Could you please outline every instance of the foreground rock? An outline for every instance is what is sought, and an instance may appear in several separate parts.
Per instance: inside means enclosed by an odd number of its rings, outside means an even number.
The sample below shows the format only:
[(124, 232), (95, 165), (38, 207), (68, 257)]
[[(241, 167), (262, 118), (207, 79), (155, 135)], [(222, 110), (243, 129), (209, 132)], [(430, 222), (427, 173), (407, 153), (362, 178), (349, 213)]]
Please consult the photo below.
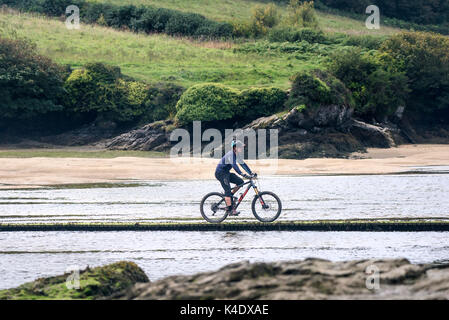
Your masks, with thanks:
[[(190, 276), (172, 276), (153, 283), (145, 283), (137, 284), (125, 293), (114, 296), (124, 299), (449, 299), (449, 265), (412, 265), (406, 259), (394, 260), (367, 260), (343, 262), (333, 262), (317, 259), (308, 259), (303, 261), (268, 263), (254, 263), (242, 262), (226, 266), (217, 271), (198, 274)], [(366, 283), (368, 275), (366, 271), (368, 267), (375, 268), (380, 273), (379, 290), (371, 290), (367, 288)]]
[(0, 290), (0, 299), (15, 299), (13, 300), (23, 299), (27, 300), (34, 299), (97, 299), (112, 295), (128, 288), (139, 282), (148, 282), (149, 280), (145, 274), (135, 263), (124, 261), (101, 267), (90, 268), (80, 271), (79, 285), (79, 289), (68, 289), (66, 283), (70, 273), (58, 276), (38, 279), (32, 282), (26, 283), (16, 288), (7, 290)]

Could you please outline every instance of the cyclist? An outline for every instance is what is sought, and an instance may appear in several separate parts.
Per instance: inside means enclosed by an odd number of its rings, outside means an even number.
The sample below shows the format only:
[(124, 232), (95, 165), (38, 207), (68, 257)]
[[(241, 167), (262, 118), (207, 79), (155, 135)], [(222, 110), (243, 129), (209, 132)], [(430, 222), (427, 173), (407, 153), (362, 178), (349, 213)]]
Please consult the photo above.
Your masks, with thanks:
[[(241, 156), (242, 156), (245, 145), (244, 142), (233, 140), (231, 144), (232, 150), (225, 154), (216, 167), (215, 176), (217, 180), (219, 180), (225, 192), (225, 198), (227, 209), (227, 213), (231, 216), (236, 216), (241, 212), (237, 212), (234, 207), (234, 198), (233, 196), (238, 190), (241, 187), (237, 187), (245, 182), (240, 177), (233, 173), (230, 173), (231, 167), (241, 176), (248, 179), (252, 176), (255, 176), (250, 169), (244, 162)], [(236, 163), (238, 163), (248, 174), (243, 174)], [(231, 191), (230, 183), (238, 185)]]

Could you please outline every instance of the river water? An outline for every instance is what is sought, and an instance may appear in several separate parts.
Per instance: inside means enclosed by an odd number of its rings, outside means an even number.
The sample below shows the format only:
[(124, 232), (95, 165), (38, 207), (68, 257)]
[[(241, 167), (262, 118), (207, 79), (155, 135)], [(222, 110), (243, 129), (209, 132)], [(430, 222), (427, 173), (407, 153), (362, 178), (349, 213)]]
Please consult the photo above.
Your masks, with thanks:
[[(230, 263), (243, 260), (256, 261), (272, 261), (302, 259), (312, 257), (336, 260), (379, 258), (406, 258), (415, 263), (443, 262), (449, 260), (449, 233), (444, 232), (223, 232), (122, 232), (0, 232), (0, 289), (16, 286), (39, 277), (61, 274), (72, 266), (84, 267), (102, 265), (122, 260), (134, 261), (143, 268), (151, 280), (177, 274), (189, 274), (216, 269)], [(442, 173), (403, 175), (272, 177), (261, 179), (261, 189), (274, 191), (280, 196), (284, 207), (280, 220), (371, 218), (420, 218), (449, 219), (449, 175)], [(20, 190), (0, 190), (0, 223), (103, 222), (120, 221), (124, 222), (153, 221), (202, 222), (198, 207), (201, 197), (209, 191), (219, 190), (218, 182), (212, 181), (151, 181), (135, 187)], [(248, 201), (242, 208), (242, 220), (253, 220)]]

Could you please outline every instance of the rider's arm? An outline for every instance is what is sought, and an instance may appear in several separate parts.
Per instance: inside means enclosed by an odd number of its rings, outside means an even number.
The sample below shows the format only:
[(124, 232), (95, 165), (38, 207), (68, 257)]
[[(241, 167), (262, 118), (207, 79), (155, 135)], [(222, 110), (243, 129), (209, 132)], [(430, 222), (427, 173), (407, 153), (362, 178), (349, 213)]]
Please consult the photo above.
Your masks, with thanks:
[(240, 175), (243, 176), (243, 174), (237, 164), (236, 155), (234, 154), (232, 154), (232, 166), (235, 171)]
[(248, 167), (246, 163), (242, 162), (241, 164), (240, 162), (240, 166), (250, 175), (252, 175), (252, 172), (250, 168)]
[[(235, 158), (235, 162), (236, 162), (250, 175), (252, 175), (252, 171), (251, 170), (248, 166), (243, 160), (242, 158), (235, 155), (234, 160)], [(242, 175), (241, 173), (240, 175)]]

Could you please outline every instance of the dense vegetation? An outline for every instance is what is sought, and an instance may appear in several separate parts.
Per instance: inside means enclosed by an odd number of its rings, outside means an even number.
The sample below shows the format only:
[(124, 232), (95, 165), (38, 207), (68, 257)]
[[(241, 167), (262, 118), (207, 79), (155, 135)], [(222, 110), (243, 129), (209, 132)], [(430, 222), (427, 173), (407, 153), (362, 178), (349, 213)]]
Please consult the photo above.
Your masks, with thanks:
[(35, 46), (28, 41), (21, 40), (17, 41), (0, 38), (0, 103), (1, 117), (9, 119), (22, 118), (29, 118), (35, 115), (63, 109), (61, 103), (61, 97), (63, 93), (63, 86), (65, 75), (64, 68), (54, 63), (49, 59), (37, 53)]
[[(83, 0), (22, 0), (18, 1), (0, 0), (0, 4), (5, 3), (20, 9), (42, 13), (51, 16), (63, 16), (67, 4), (78, 4), (81, 8), (82, 19), (97, 26), (91, 26), (85, 31), (71, 33), (69, 39), (63, 40), (69, 33), (55, 28), (56, 20), (43, 20), (50, 25), (40, 29), (24, 23), (24, 28), (0, 22), (0, 95), (5, 98), (0, 102), (2, 126), (11, 120), (58, 117), (83, 123), (98, 119), (121, 123), (140, 123), (166, 119), (176, 119), (181, 124), (187, 124), (194, 120), (246, 122), (296, 107), (300, 110), (328, 104), (346, 105), (355, 109), (355, 115), (367, 121), (383, 121), (393, 114), (399, 106), (406, 106), (408, 115), (416, 121), (433, 121), (448, 120), (449, 108), (449, 41), (447, 37), (431, 33), (406, 32), (391, 36), (349, 35), (324, 32), (312, 2), (293, 0), (278, 6), (272, 4), (255, 6), (247, 20), (217, 22), (198, 14), (170, 9)], [(108, 54), (98, 55), (96, 51), (105, 35)], [(20, 39), (28, 32), (41, 47)], [(10, 18), (13, 22), (36, 21), (26, 16)], [(187, 40), (146, 33), (163, 33), (174, 36), (190, 36)], [(59, 47), (52, 49), (53, 40), (43, 39), (51, 33), (51, 39), (58, 38)], [(124, 75), (122, 65), (126, 68), (136, 67), (135, 73)], [(57, 63), (42, 55), (42, 51), (48, 53)], [(96, 45), (86, 46), (86, 36), (93, 37), (88, 42)], [(184, 59), (195, 60), (195, 65), (189, 65)], [(121, 32), (103, 28), (97, 25), (109, 26)], [(162, 43), (170, 43), (170, 46), (156, 47)], [(212, 42), (204, 39), (221, 39)]]
[(65, 15), (66, 9), (69, 5), (76, 5), (80, 10), (80, 19), (85, 23), (95, 23), (116, 28), (126, 28), (133, 31), (150, 33), (155, 32), (162, 32), (170, 35), (199, 36), (214, 38), (231, 37), (233, 29), (230, 23), (218, 22), (207, 19), (203, 16), (195, 13), (186, 13), (175, 10), (149, 6), (119, 5), (115, 5), (103, 3), (90, 2), (83, 0), (0, 0), (0, 5), (5, 5), (26, 11), (36, 12), (57, 17)]
[(446, 0), (415, 0), (409, 1), (369, 0), (318, 0), (316, 4), (320, 10), (349, 17), (356, 18), (366, 17), (365, 11), (368, 6), (373, 4), (378, 6), (381, 14), (381, 23), (384, 27), (387, 25), (402, 28), (411, 29), (419, 31), (431, 31), (445, 34), (449, 34), (449, 2)]
[(385, 41), (380, 50), (384, 54), (389, 58), (393, 67), (407, 76), (409, 80), (410, 92), (409, 97), (406, 101), (407, 108), (410, 108), (412, 115), (417, 118), (436, 119), (449, 120), (449, 38), (436, 34), (410, 32), (400, 34), (396, 35)]
[(286, 92), (278, 88), (253, 88), (240, 91), (236, 89), (219, 84), (199, 84), (190, 88), (183, 94), (176, 107), (177, 111), (176, 117), (181, 123), (185, 124), (194, 121), (211, 121), (235, 119), (239, 119), (249, 121), (262, 116), (268, 116), (282, 109), (287, 96)]
[(316, 108), (325, 105), (338, 105), (350, 107), (354, 107), (354, 102), (351, 93), (342, 82), (329, 73), (321, 70), (313, 70), (306, 72), (300, 72), (292, 77), (292, 88), (286, 105), (290, 108), (295, 107), (303, 109), (308, 108)]
[(422, 24), (434, 24), (447, 23), (449, 20), (449, 2), (446, 0), (410, 0), (402, 1), (380, 0), (319, 0), (319, 2), (330, 7), (357, 13), (364, 13), (366, 9), (369, 5), (377, 5), (382, 13), (386, 16), (414, 22)]

